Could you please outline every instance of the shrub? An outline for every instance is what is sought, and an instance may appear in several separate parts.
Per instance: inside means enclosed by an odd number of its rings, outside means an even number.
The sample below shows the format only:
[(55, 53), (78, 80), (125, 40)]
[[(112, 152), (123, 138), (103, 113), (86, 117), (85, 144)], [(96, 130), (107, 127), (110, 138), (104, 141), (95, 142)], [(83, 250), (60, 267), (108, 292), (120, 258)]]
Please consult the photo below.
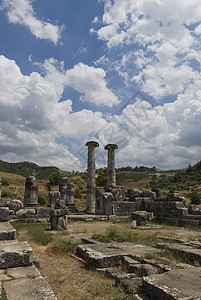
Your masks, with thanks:
[(53, 173), (49, 179), (50, 180), (50, 184), (53, 186), (57, 186), (59, 183), (62, 177), (62, 175), (58, 172), (54, 172), (56, 173)]
[(74, 197), (78, 199), (83, 197), (82, 196), (80, 189), (76, 188), (75, 190)]
[(41, 205), (47, 205), (47, 196), (43, 194), (39, 194), (38, 197), (38, 203)]
[(2, 185), (5, 186), (9, 186), (10, 184), (8, 180), (6, 179), (1, 179)]
[(197, 205), (201, 203), (201, 195), (195, 190), (194, 190), (190, 193), (189, 197), (190, 195), (191, 204), (196, 204)]
[(78, 245), (81, 244), (81, 240), (77, 240), (72, 238), (67, 238), (69, 239), (61, 240), (56, 240), (53, 245), (52, 250), (55, 253), (74, 253)]

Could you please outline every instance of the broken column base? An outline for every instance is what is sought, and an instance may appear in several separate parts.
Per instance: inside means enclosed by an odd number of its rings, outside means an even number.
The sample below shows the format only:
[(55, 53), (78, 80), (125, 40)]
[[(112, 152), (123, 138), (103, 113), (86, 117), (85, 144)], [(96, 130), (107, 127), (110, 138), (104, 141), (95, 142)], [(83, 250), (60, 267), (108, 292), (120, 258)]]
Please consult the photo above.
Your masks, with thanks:
[(50, 211), (50, 222), (51, 230), (67, 230), (67, 218), (66, 214), (68, 213), (68, 210), (62, 209), (57, 209), (59, 210), (54, 209)]

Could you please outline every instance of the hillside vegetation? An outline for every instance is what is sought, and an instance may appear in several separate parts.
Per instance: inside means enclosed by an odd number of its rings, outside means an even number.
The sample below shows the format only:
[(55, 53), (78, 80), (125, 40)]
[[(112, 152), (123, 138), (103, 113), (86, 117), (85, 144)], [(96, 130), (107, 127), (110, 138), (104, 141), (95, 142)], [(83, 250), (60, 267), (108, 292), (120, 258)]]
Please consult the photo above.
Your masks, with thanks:
[(57, 168), (52, 166), (46, 167), (42, 167), (32, 162), (25, 162), (11, 163), (0, 160), (0, 172), (4, 172), (8, 173), (17, 174), (22, 176), (27, 177), (31, 175), (35, 176), (38, 179), (48, 179), (54, 172), (58, 172), (60, 170)]

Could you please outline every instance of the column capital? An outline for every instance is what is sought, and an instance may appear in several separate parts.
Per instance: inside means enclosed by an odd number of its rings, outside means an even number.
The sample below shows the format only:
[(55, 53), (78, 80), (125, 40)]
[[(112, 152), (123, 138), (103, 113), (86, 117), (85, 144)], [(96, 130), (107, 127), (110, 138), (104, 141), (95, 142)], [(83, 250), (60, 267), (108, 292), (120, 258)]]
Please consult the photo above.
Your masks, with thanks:
[(91, 147), (89, 146), (96, 148), (94, 147), (99, 147), (99, 143), (94, 141), (88, 141), (86, 144), (86, 146)]
[(105, 150), (112, 149), (118, 149), (118, 146), (115, 144), (107, 144), (104, 148)]

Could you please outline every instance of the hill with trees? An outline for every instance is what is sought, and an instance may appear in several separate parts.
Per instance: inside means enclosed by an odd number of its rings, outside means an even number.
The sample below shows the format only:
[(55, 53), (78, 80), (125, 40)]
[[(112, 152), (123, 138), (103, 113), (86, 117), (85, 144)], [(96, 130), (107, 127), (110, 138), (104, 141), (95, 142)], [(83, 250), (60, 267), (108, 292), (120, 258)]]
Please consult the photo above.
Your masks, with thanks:
[(45, 167), (38, 166), (38, 165), (32, 162), (23, 162), (11, 163), (0, 160), (0, 172), (4, 172), (8, 173), (17, 174), (22, 176), (27, 177), (31, 175), (35, 176), (38, 179), (47, 179), (54, 173), (59, 171), (59, 169), (55, 167), (51, 166)]

